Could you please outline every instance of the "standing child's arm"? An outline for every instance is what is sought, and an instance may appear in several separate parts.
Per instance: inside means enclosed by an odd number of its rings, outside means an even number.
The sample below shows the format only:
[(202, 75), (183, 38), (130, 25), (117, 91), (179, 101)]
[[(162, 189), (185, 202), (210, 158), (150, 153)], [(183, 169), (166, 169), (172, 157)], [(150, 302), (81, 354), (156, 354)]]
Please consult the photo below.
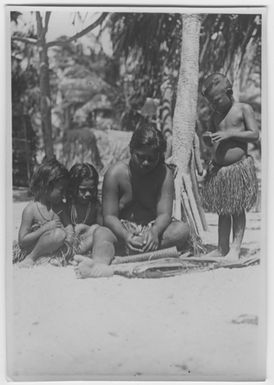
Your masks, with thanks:
[(226, 131), (219, 131), (212, 135), (212, 139), (215, 144), (223, 140), (230, 139), (234, 139), (245, 142), (256, 142), (259, 138), (259, 132), (253, 109), (249, 104), (243, 104), (242, 107), (243, 118), (245, 127), (245, 131), (241, 131), (238, 129), (230, 129)]
[(246, 138), (248, 142), (256, 142), (259, 138), (259, 131), (255, 117), (254, 111), (250, 105), (244, 103), (243, 108), (243, 113), (245, 126), (247, 135)]
[(18, 241), (21, 248), (26, 249), (32, 248), (44, 232), (54, 229), (61, 226), (61, 223), (56, 220), (49, 221), (42, 225), (38, 230), (32, 231), (32, 226), (34, 219), (33, 204), (31, 203), (23, 210), (21, 223), (19, 231), (19, 237)]

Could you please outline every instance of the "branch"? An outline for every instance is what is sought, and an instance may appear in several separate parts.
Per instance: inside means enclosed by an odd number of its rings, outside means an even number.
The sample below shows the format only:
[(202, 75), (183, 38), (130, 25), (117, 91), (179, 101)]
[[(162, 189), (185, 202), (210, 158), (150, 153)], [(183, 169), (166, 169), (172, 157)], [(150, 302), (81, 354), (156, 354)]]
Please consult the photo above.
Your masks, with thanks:
[(41, 35), (42, 37), (43, 31), (42, 20), (41, 15), (39, 11), (36, 11), (36, 15), (37, 27), (37, 32), (39, 39), (40, 41), (41, 39)]
[(47, 47), (58, 46), (58, 45), (61, 46), (78, 39), (79, 38), (83, 36), (95, 28), (103, 22), (106, 17), (107, 17), (108, 13), (102, 13), (102, 14), (96, 21), (86, 28), (80, 32), (74, 35), (66, 40), (61, 40), (52, 41), (47, 43)]
[(24, 37), (14, 36), (10, 39), (13, 41), (20, 41), (28, 44), (32, 44), (36, 45), (38, 43), (37, 39), (35, 39)]
[(48, 26), (51, 13), (52, 12), (48, 12), (47, 10), (45, 17), (45, 28), (44, 26), (45, 30), (45, 34), (48, 30)]

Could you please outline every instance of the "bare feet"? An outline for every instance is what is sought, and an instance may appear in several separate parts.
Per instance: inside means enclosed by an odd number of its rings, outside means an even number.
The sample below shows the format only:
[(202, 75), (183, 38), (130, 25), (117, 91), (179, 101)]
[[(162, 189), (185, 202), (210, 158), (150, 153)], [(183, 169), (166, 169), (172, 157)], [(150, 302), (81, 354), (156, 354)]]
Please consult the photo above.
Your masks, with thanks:
[(225, 262), (235, 262), (239, 261), (240, 257), (240, 251), (238, 251), (234, 249), (231, 248), (229, 252), (225, 257)]
[(224, 258), (224, 256), (218, 248), (216, 249), (215, 249), (205, 255), (204, 255), (200, 258), (205, 259), (210, 259), (214, 260), (217, 259)]
[(113, 270), (111, 266), (103, 264), (96, 263), (90, 258), (80, 255), (74, 255), (74, 261), (79, 264), (74, 268), (77, 278), (87, 278), (91, 277), (94, 278), (105, 277), (109, 277), (113, 275)]
[(21, 268), (30, 268), (34, 266), (34, 262), (32, 258), (31, 259), (30, 255), (27, 255), (23, 261), (19, 263), (18, 262), (18, 267)]
[(209, 253), (201, 257), (202, 259), (213, 260), (217, 262), (225, 263), (238, 262), (240, 258), (240, 251), (234, 250), (236, 249), (231, 248), (229, 252), (225, 255), (223, 255), (219, 249), (216, 249)]

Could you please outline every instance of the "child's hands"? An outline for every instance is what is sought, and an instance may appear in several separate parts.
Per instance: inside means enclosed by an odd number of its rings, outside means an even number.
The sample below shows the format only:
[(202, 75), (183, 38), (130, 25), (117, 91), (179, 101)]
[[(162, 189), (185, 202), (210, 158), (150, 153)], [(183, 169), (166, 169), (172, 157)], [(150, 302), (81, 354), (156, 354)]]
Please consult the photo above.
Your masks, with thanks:
[(73, 245), (74, 241), (74, 234), (70, 232), (66, 231), (66, 238), (65, 240), (71, 245)]
[(208, 147), (212, 146), (212, 133), (210, 131), (206, 131), (202, 136), (203, 140), (207, 147), (208, 145)]
[(211, 139), (213, 143), (218, 143), (222, 141), (226, 140), (230, 138), (230, 133), (227, 131), (220, 131), (215, 133), (214, 132), (211, 136)]
[(77, 236), (80, 235), (85, 232), (89, 229), (89, 226), (85, 224), (76, 224), (75, 229), (75, 233)]
[(69, 245), (71, 245), (72, 246), (74, 242), (74, 240), (73, 236), (67, 234), (65, 240), (65, 241), (69, 243)]
[(54, 230), (54, 229), (63, 227), (63, 226), (60, 220), (58, 219), (54, 219), (52, 220), (47, 222), (42, 225), (44, 231), (47, 231)]

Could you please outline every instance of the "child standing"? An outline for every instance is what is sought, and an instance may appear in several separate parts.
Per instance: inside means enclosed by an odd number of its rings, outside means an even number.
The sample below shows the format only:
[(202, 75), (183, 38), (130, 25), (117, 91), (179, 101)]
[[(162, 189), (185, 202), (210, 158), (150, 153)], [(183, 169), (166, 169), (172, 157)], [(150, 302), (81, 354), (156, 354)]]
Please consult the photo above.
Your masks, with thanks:
[(20, 267), (32, 267), (40, 256), (51, 255), (57, 251), (64, 244), (66, 237), (66, 232), (64, 227), (67, 223), (65, 206), (62, 201), (65, 194), (68, 182), (68, 170), (55, 159), (44, 159), (42, 163), (33, 175), (31, 183), (31, 190), (34, 196), (34, 200), (27, 205), (23, 211), (21, 223), (19, 231), (19, 246), (21, 250), (21, 254), (24, 258), (19, 264)]
[[(245, 211), (250, 209), (256, 201), (257, 195), (257, 181), (253, 158), (248, 155), (248, 142), (256, 142), (259, 137), (258, 130), (252, 107), (247, 104), (233, 101), (232, 85), (226, 77), (219, 73), (214, 73), (204, 81), (203, 94), (209, 102), (213, 110), (210, 131), (204, 134), (204, 141), (212, 149), (212, 158), (205, 181), (202, 197), (205, 208), (212, 212), (217, 212), (219, 216), (218, 225), (218, 249), (207, 255), (211, 257), (226, 257), (226, 260), (237, 260), (240, 256), (240, 251), (246, 224), (246, 218)], [(233, 234), (233, 241), (229, 248), (231, 226)]]
[(69, 194), (68, 199), (69, 203), (70, 219), (74, 231), (75, 239), (78, 244), (76, 246), (76, 250), (78, 254), (85, 254), (92, 250), (94, 231), (103, 223), (102, 219), (101, 206), (98, 197), (98, 174), (95, 168), (90, 163), (85, 163), (81, 164), (75, 164), (71, 169), (69, 173), (70, 180), (69, 187)]

